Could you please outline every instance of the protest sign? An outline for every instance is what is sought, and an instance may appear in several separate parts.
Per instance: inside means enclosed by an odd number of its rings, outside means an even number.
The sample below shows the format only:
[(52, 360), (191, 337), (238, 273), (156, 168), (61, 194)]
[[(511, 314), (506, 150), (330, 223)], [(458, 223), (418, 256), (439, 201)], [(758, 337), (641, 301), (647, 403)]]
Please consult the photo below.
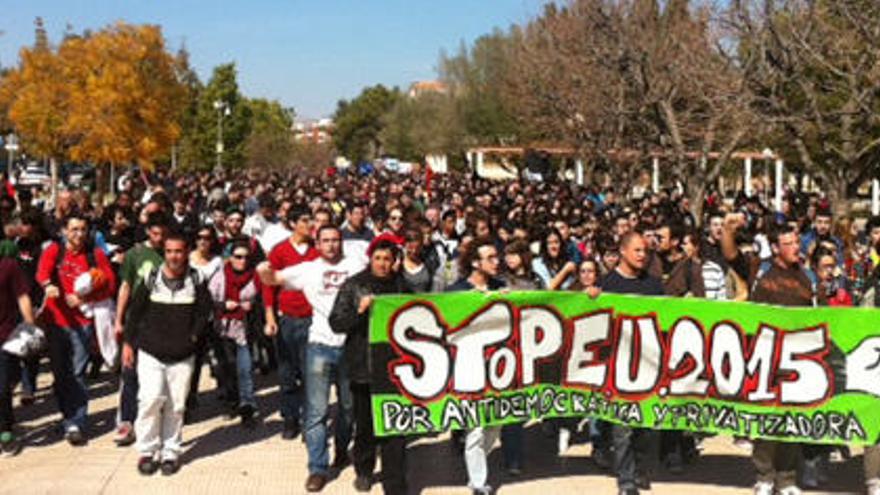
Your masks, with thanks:
[(719, 433), (788, 441), (836, 444), (875, 444), (880, 429), (880, 310), (852, 308), (785, 308), (758, 304), (604, 294), (595, 300), (581, 293), (547, 292), (465, 293), (378, 297), (373, 306), (370, 325), (371, 382), (375, 432), (379, 436), (415, 434), (513, 423), (548, 417), (593, 417), (637, 427)]

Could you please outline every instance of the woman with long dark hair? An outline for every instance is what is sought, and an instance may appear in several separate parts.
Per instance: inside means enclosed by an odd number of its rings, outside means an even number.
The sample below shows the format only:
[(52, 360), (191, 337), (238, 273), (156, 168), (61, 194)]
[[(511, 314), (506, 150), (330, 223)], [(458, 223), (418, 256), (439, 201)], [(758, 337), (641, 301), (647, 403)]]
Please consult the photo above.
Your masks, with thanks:
[(564, 245), (562, 234), (556, 228), (552, 228), (541, 238), (540, 249), (540, 256), (532, 261), (532, 269), (542, 282), (543, 286), (551, 290), (562, 289), (567, 289), (574, 281), (571, 275), (576, 269), (576, 265), (570, 260)]

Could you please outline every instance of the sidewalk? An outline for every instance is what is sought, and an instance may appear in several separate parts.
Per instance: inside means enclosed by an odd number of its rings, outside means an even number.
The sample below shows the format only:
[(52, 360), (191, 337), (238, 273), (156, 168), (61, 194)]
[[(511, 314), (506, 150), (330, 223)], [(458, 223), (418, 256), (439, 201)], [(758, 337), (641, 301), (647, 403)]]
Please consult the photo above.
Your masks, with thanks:
[[(17, 458), (0, 458), (0, 493), (5, 494), (210, 494), (305, 494), (306, 451), (301, 439), (286, 442), (280, 438), (281, 419), (277, 412), (277, 389), (274, 375), (257, 378), (263, 423), (252, 431), (244, 430), (237, 422), (222, 415), (213, 391), (214, 385), (206, 369), (202, 375), (200, 403), (195, 423), (184, 428), (187, 450), (183, 457), (184, 465), (177, 475), (165, 479), (159, 473), (147, 479), (136, 472), (137, 455), (133, 447), (119, 448), (112, 443), (116, 401), (114, 381), (106, 374), (93, 384), (90, 420), (93, 436), (85, 448), (71, 448), (53, 428), (59, 418), (50, 388), (51, 378), (46, 372), (41, 375), (38, 403), (24, 409), (16, 408), (17, 419), (27, 432), (29, 444)], [(572, 446), (562, 459), (555, 456), (555, 439), (546, 437), (539, 427), (530, 427), (526, 434), (526, 460), (523, 473), (515, 479), (502, 474), (500, 452), (497, 448), (491, 457), (492, 481), (501, 494), (616, 494), (614, 479), (598, 470), (589, 459), (590, 446), (580, 443)], [(703, 456), (680, 476), (673, 476), (654, 466), (652, 494), (670, 495), (691, 494), (750, 494), (754, 475), (749, 458), (726, 437), (708, 439)], [(438, 439), (425, 439), (411, 444), (408, 470), (412, 493), (468, 495), (464, 465), (445, 436)], [(820, 493), (857, 493), (862, 491), (861, 457), (832, 466), (832, 483)], [(353, 494), (354, 471), (349, 467), (326, 486), (324, 494)], [(381, 487), (376, 483), (371, 493), (381, 494)]]

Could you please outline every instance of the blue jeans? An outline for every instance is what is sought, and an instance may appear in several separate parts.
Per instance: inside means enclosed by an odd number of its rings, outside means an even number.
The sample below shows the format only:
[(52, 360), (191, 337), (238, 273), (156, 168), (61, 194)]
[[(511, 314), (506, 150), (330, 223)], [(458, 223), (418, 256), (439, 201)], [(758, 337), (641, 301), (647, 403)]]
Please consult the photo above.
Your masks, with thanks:
[(236, 350), (235, 358), (236, 360), (239, 406), (245, 405), (256, 406), (254, 387), (252, 357), (248, 344), (242, 345), (235, 344)]
[(338, 400), (338, 406), (335, 424), (335, 450), (337, 454), (346, 453), (352, 436), (353, 407), (349, 381), (343, 357), (343, 348), (310, 343), (307, 348), (305, 373), (306, 377), (306, 408), (304, 433), (308, 454), (308, 468), (310, 474), (327, 475), (329, 463), (327, 422), (329, 418), (329, 394), (331, 384), (335, 383)]
[(503, 426), (501, 432), (501, 440), (504, 463), (505, 467), (509, 469), (513, 468), (520, 469), (523, 467), (523, 448), (524, 428), (522, 423), (517, 423)]
[(49, 328), (48, 336), (50, 365), (54, 379), (53, 388), (57, 403), (63, 418), (63, 428), (66, 430), (74, 426), (85, 432), (87, 416), (88, 398), (88, 391), (85, 379), (85, 372), (90, 359), (90, 344), (94, 331), (90, 324), (83, 327), (64, 328), (56, 327)]
[(129, 368), (122, 366), (120, 373), (120, 402), (118, 414), (118, 421), (130, 423), (133, 425), (137, 417), (137, 396), (139, 388), (136, 366)]
[(21, 368), (20, 379), (23, 394), (34, 395), (37, 387), (37, 378), (39, 370), (40, 358), (38, 357), (32, 357), (27, 359), (19, 359)]
[(611, 424), (611, 433), (614, 450), (614, 465), (618, 480), (618, 488), (622, 490), (636, 488), (636, 480), (645, 462), (645, 454), (652, 439), (652, 430), (640, 428), (633, 428), (623, 425)]
[(286, 420), (299, 421), (303, 415), (303, 409), (305, 380), (303, 367), (305, 363), (308, 338), (308, 331), (311, 324), (311, 317), (303, 318), (295, 318), (284, 315), (279, 319), (279, 329), (275, 343), (278, 365), (278, 373), (280, 385), (280, 410), (282, 417)]

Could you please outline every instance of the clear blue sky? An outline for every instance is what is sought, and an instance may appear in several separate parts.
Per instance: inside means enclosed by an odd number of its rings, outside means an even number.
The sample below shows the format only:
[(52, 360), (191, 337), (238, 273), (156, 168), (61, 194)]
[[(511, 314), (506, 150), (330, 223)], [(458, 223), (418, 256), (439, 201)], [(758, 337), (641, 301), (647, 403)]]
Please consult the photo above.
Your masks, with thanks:
[(76, 31), (99, 28), (117, 20), (161, 25), (170, 49), (176, 50), (183, 42), (191, 53), (192, 61), (202, 80), (207, 80), (214, 65), (231, 61), (237, 62), (241, 90), (248, 96), (277, 99), (287, 106), (294, 106), (300, 116), (319, 117), (331, 114), (339, 98), (352, 98), (365, 86), (380, 83), (406, 88), (412, 81), (435, 78), (439, 50), (455, 51), (462, 39), (469, 42), (494, 28), (521, 22), (539, 13), (544, 0), (248, 0), (226, 1), (163, 0), (9, 0), (0, 9), (0, 64), (7, 66), (17, 63), (19, 47), (33, 43), (33, 21), (36, 16), (43, 17), (52, 40), (57, 41), (69, 23)]

